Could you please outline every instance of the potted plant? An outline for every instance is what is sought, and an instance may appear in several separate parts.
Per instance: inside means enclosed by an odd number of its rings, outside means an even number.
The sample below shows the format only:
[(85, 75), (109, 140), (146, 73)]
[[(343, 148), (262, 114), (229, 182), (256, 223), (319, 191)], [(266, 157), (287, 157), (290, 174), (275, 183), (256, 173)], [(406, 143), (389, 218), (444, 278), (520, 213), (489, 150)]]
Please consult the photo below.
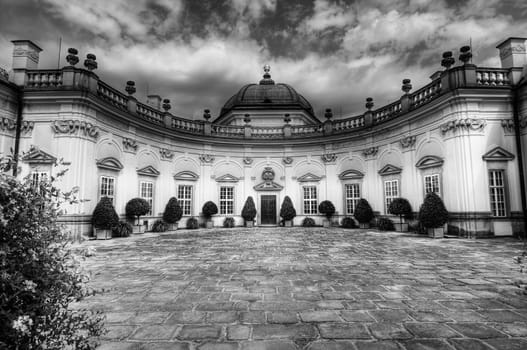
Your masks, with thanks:
[(328, 220), (324, 220), (323, 225), (326, 228), (331, 226), (331, 218), (335, 212), (335, 208), (332, 202), (328, 200), (325, 200), (320, 203), (318, 208), (319, 212), (325, 215), (327, 219)]
[(163, 221), (168, 224), (168, 230), (177, 230), (179, 220), (181, 219), (183, 212), (180, 206), (176, 197), (171, 197), (168, 202), (165, 208), (163, 215)]
[(94, 236), (98, 239), (110, 239), (112, 236), (112, 230), (119, 222), (119, 218), (113, 206), (111, 199), (107, 197), (102, 197), (99, 202), (96, 206), (92, 215), (92, 224), (94, 228)]
[(374, 218), (374, 214), (372, 209), (370, 205), (366, 199), (362, 198), (357, 202), (357, 204), (354, 213), (355, 220), (356, 219), (359, 223), (359, 227), (362, 228), (369, 228), (369, 224), (372, 219)]
[(399, 232), (408, 232), (408, 223), (403, 222), (403, 215), (406, 219), (411, 215), (412, 211), (411, 205), (407, 199), (403, 198), (395, 198), (390, 204), (388, 209), (388, 213), (399, 216), (399, 223), (394, 223), (395, 230)]
[(448, 221), (448, 212), (441, 198), (437, 194), (432, 192), (427, 194), (422, 205), (421, 206), (419, 212), (419, 220), (421, 223), (427, 230), (429, 237), (436, 238), (444, 238), (444, 226)]
[(291, 227), (292, 225), (292, 221), (296, 215), (296, 211), (291, 200), (289, 196), (285, 196), (284, 200), (282, 203), (279, 216), (283, 218), (285, 227)]
[(212, 216), (218, 213), (218, 209), (216, 204), (212, 201), (208, 201), (203, 205), (202, 210), (203, 216), (205, 217), (206, 221), (206, 228), (212, 228), (213, 226)]
[(357, 227), (355, 221), (350, 217), (345, 217), (342, 219), (341, 226), (344, 228), (355, 228)]
[(137, 224), (133, 226), (133, 233), (144, 233), (144, 226), (140, 222), (140, 216), (146, 215), (150, 210), (150, 205), (145, 199), (137, 197), (132, 199), (126, 204), (125, 211), (127, 217), (133, 220), (137, 217)]
[(249, 196), (246, 201), (242, 210), (241, 214), (245, 222), (246, 227), (253, 227), (254, 225), (254, 219), (257, 213), (254, 202), (252, 196)]

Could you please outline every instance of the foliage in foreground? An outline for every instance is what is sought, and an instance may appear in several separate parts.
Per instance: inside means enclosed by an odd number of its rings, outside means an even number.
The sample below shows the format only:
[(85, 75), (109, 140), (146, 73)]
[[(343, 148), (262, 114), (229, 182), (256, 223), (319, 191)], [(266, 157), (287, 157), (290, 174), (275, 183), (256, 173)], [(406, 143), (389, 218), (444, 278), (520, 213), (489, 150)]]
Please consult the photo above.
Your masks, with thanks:
[(181, 206), (180, 206), (176, 197), (171, 197), (168, 202), (165, 208), (165, 210), (163, 214), (163, 221), (169, 224), (174, 224), (178, 222), (181, 218), (183, 213)]
[(166, 232), (168, 229), (169, 228), (167, 223), (166, 223), (162, 220), (156, 220), (152, 226), (152, 232)]
[(419, 212), (419, 220), (424, 227), (429, 228), (437, 228), (442, 226), (449, 221), (448, 220), (449, 215), (447, 210), (441, 198), (436, 193), (432, 192), (427, 194), (422, 205), (421, 206)]
[(368, 223), (374, 218), (374, 214), (372, 209), (369, 203), (366, 199), (362, 198), (357, 202), (357, 203), (354, 214), (355, 220), (356, 218), (359, 223)]
[[(69, 305), (93, 293), (86, 288), (88, 276), (81, 271), (79, 262), (68, 247), (67, 238), (57, 223), (57, 217), (60, 213), (59, 205), (65, 201), (74, 202), (74, 192), (62, 193), (54, 184), (54, 177), (33, 187), (29, 178), (20, 181), (5, 173), (13, 163), (10, 159), (2, 159), (0, 165), (0, 349), (95, 349), (93, 338), (102, 333), (102, 318), (100, 314), (89, 311), (68, 309)], [(57, 177), (62, 176), (64, 172), (60, 172)]]
[(282, 203), (279, 216), (283, 218), (283, 220), (290, 221), (288, 220), (293, 220), (294, 217), (296, 217), (296, 211), (291, 200), (289, 196), (285, 196), (285, 197)]
[(223, 222), (223, 227), (228, 228), (233, 228), (235, 225), (235, 219), (232, 217), (226, 217)]
[(249, 196), (246, 201), (243, 207), (241, 215), (244, 219), (246, 221), (254, 221), (254, 219), (257, 213), (254, 201), (252, 197), (253, 196)]
[(353, 218), (349, 217), (345, 217), (344, 219), (343, 217), (341, 224), (343, 228), (357, 228), (357, 226)]
[(377, 226), (378, 224), (378, 229), (382, 231), (393, 231), (395, 228), (392, 220), (388, 218), (380, 218), (378, 221)]
[(302, 224), (303, 227), (314, 227), (316, 225), (314, 219), (309, 217), (307, 217), (303, 219)]

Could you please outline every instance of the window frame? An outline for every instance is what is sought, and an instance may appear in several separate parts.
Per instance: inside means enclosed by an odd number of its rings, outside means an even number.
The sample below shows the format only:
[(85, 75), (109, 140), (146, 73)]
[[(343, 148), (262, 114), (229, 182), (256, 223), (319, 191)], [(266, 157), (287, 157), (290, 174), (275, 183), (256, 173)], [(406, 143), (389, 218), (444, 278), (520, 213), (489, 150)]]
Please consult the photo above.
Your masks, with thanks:
[[(507, 189), (507, 184), (506, 169), (488, 169), (488, 176), (489, 198), (489, 203), (491, 215), (494, 218), (504, 218), (509, 216), (509, 207)], [(502, 189), (502, 202), (503, 206), (502, 211), (503, 215), (499, 215), (500, 208), (493, 208), (493, 189), (497, 190)], [(490, 175), (493, 173), (501, 174), (501, 185), (493, 185), (492, 182), (493, 177)], [(494, 199), (496, 196), (494, 194)]]
[[(104, 175), (100, 175), (99, 177), (99, 181), (98, 196), (99, 196), (98, 200), (100, 201), (101, 198), (106, 197), (111, 199), (112, 203), (115, 208), (116, 202), (116, 177), (114, 176)], [(107, 178), (105, 179), (111, 179), (112, 181), (112, 194), (110, 195), (107, 193), (110, 191), (106, 191), (106, 193), (103, 193), (103, 179)]]
[[(140, 179), (139, 186), (139, 197), (145, 199), (150, 205), (150, 211), (145, 215), (148, 216), (152, 216), (154, 212), (155, 190), (155, 184), (153, 181), (141, 180)], [(145, 187), (150, 187), (150, 196), (148, 196), (148, 188), (146, 188), (146, 194), (143, 193), (143, 185), (150, 185)]]
[[(318, 189), (316, 185), (302, 185), (302, 209), (303, 215), (318, 215)], [(310, 193), (307, 199), (306, 197), (306, 193)], [(312, 191), (306, 192), (306, 188), (308, 190), (314, 190)], [(307, 211), (306, 208), (310, 208)], [(313, 195), (314, 192), (314, 197)]]
[[(178, 203), (180, 206), (182, 210), (182, 216), (192, 216), (193, 214), (193, 200), (194, 192), (193, 185), (189, 184), (178, 184), (177, 191), (177, 195)], [(185, 192), (187, 191), (183, 190), (184, 198), (181, 195), (182, 191), (180, 190), (185, 188), (189, 188), (190, 189), (189, 194), (189, 198), (185, 198), (187, 197)], [(188, 203), (188, 215), (185, 210)]]
[[(429, 193), (435, 192), (438, 196), (442, 196), (441, 189), (441, 177), (440, 173), (432, 173), (428, 174), (424, 174), (423, 177), (423, 184), (424, 194), (425, 196)], [(437, 177), (437, 191), (431, 191), (427, 191), (427, 178), (433, 179), (433, 178)], [(432, 180), (431, 187), (432, 185), (432, 190), (434, 185)]]
[[(344, 183), (344, 205), (345, 215), (350, 216), (354, 215), (355, 209), (357, 204), (361, 197), (361, 191), (362, 193), (361, 184), (356, 182), (354, 183)], [(358, 196), (356, 197), (348, 197), (348, 186), (351, 187), (356, 187)], [(351, 211), (349, 210), (350, 208), (349, 203), (351, 200)]]
[[(218, 197), (219, 195), (219, 215), (234, 215), (235, 211), (235, 186), (231, 186), (221, 185), (219, 188)], [(226, 195), (229, 191), (230, 193), (230, 198), (222, 198), (222, 191), (225, 190)], [(231, 209), (230, 211), (226, 209)]]
[[(389, 206), (393, 200), (394, 199), (400, 197), (400, 192), (399, 179), (387, 179), (383, 181), (384, 206), (385, 214), (389, 214), (389, 209), (388, 211)], [(387, 186), (388, 182), (392, 184), (390, 188), (390, 195), (388, 195), (387, 190)], [(394, 195), (393, 190), (393, 183), (397, 184), (396, 185), (396, 192)]]

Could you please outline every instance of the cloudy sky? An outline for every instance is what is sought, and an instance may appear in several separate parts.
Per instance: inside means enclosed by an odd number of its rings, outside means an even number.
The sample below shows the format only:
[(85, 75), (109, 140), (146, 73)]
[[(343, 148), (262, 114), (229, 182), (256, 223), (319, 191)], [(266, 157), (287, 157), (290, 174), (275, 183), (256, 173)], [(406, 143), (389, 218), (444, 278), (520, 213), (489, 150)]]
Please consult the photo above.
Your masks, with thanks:
[(30, 39), (42, 47), (40, 68), (57, 68), (58, 38), (62, 37), (62, 51), (61, 66), (67, 65), (64, 58), (67, 47), (78, 48), (82, 61), (87, 53), (95, 53), (99, 65), (98, 74), (104, 81), (123, 91), (126, 80), (136, 80), (139, 99), (144, 101), (147, 91), (172, 100), (172, 113), (183, 117), (200, 118), (204, 108), (210, 108), (215, 117), (225, 101), (245, 84), (258, 82), (261, 78), (263, 65), (269, 63), (274, 81), (290, 84), (310, 101), (320, 117), (324, 108), (331, 107), (337, 116), (363, 113), (365, 97), (372, 96), (378, 107), (401, 96), (400, 86), (402, 78), (411, 78), (415, 89), (427, 83), (431, 74), (440, 69), (441, 52), (451, 49), (457, 59), (459, 47), (472, 41), (475, 65), (499, 67), (499, 59), (495, 45), (509, 36), (527, 36), (527, 2), (523, 0), (352, 0), (75, 0), (0, 0), (0, 66), (9, 69), (11, 65), (12, 39)]

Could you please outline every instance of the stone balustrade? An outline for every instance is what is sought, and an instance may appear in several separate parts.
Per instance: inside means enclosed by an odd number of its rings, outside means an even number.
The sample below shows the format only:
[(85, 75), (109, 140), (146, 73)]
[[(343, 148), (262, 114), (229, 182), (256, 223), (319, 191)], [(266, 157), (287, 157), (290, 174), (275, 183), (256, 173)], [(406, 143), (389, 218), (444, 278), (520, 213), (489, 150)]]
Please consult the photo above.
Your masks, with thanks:
[(441, 79), (436, 79), (425, 86), (410, 94), (410, 109), (414, 109), (424, 104), (433, 99), (441, 93)]
[(34, 70), (30, 71), (27, 71), (27, 78), (25, 87), (30, 88), (38, 88), (36, 89), (45, 88), (54, 88), (61, 87), (63, 82), (61, 70)]
[(374, 124), (378, 124), (393, 118), (394, 117), (398, 115), (402, 112), (402, 106), (401, 101), (397, 101), (385, 106), (381, 107), (374, 111), (373, 112), (373, 118)]
[(245, 134), (245, 127), (235, 126), (213, 125), (211, 125), (211, 134), (216, 136), (223, 137), (232, 137), (243, 138)]
[(199, 134), (203, 134), (204, 129), (203, 124), (204, 126), (203, 122), (199, 121), (195, 121), (182, 118), (173, 116), (171, 116), (171, 120), (170, 127), (173, 129), (189, 133)]
[(252, 130), (252, 137), (255, 138), (265, 139), (280, 138), (284, 137), (284, 132), (283, 127), (252, 127), (251, 132)]
[(137, 108), (136, 110), (138, 115), (144, 119), (157, 124), (164, 124), (164, 119), (163, 114), (159, 111), (151, 107), (144, 104), (137, 103)]
[(365, 123), (363, 114), (358, 116), (354, 116), (349, 118), (339, 120), (335, 120), (333, 124), (333, 130), (337, 132), (345, 131), (359, 128), (364, 127)]
[(490, 86), (511, 86), (511, 81), (509, 77), (509, 72), (507, 69), (491, 68), (476, 68), (476, 79), (477, 85)]
[(106, 84), (99, 80), (97, 88), (97, 93), (99, 97), (108, 102), (119, 109), (128, 110), (127, 104), (128, 102), (128, 97), (124, 94)]

